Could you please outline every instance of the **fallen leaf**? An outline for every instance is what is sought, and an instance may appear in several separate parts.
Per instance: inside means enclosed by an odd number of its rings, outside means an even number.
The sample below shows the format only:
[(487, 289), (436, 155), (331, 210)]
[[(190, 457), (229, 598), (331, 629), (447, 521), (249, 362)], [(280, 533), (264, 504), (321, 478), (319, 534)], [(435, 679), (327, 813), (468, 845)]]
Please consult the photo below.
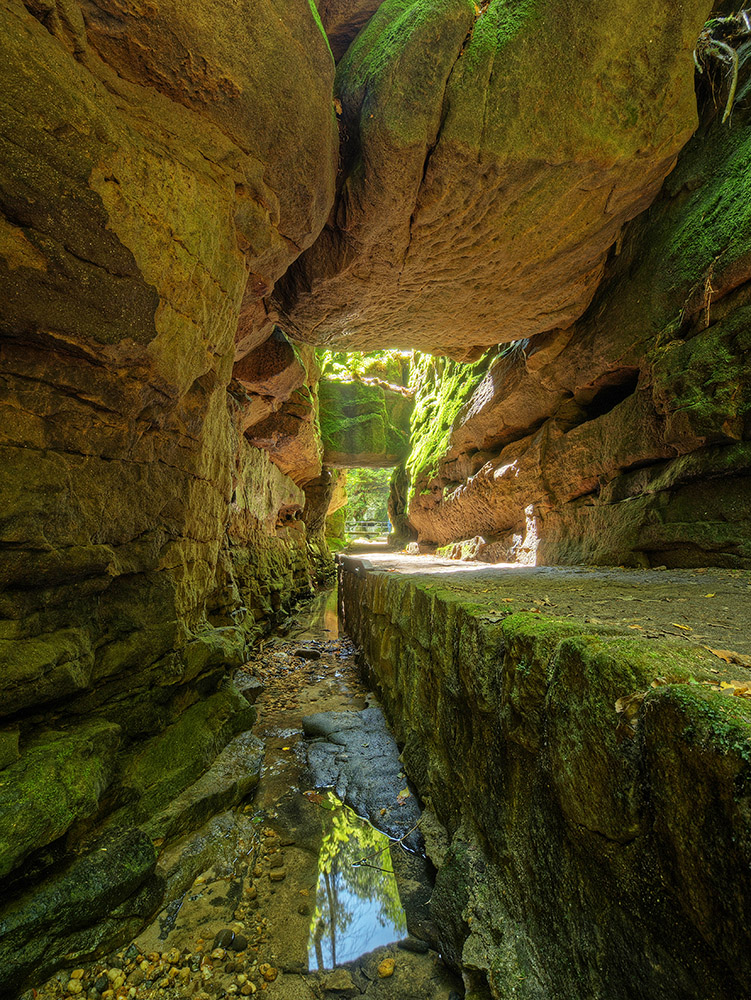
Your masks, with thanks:
[(629, 628), (633, 629), (637, 629), (642, 630), (643, 628), (642, 626), (634, 624), (635, 625), (630, 625)]
[(706, 598), (712, 598), (716, 596), (716, 594), (714, 593), (708, 593), (703, 596)]
[(687, 631), (692, 631), (694, 630), (690, 627), (677, 623), (671, 623), (674, 627)]
[(751, 656), (741, 654), (731, 650), (722, 650), (709, 647), (705, 647), (716, 656), (728, 663), (731, 663), (747, 667), (751, 667)]

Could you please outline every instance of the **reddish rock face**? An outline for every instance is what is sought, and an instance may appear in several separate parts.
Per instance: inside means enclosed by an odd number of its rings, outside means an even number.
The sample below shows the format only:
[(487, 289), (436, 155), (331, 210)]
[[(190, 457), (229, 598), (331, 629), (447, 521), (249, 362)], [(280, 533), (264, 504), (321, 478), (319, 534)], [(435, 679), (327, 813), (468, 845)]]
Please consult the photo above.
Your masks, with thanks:
[[(750, 448), (751, 400), (747, 360), (750, 348), (747, 298), (751, 269), (748, 237), (751, 219), (741, 180), (749, 149), (746, 129), (731, 130), (714, 118), (689, 144), (654, 207), (630, 226), (620, 254), (613, 257), (593, 305), (577, 324), (518, 344), (494, 359), (457, 414), (441, 455), (416, 473), (409, 505), (410, 520), (424, 541), (442, 544), (483, 534), (488, 544), (483, 559), (514, 559), (533, 521), (540, 563), (751, 566)], [(423, 389), (424, 398), (442, 393), (438, 384)]]
[[(193, 701), (208, 697), (231, 666), (241, 664), (255, 624), (310, 587), (303, 526), (277, 526), (279, 511), (303, 508), (298, 488), (243, 439), (228, 392), (241, 310), (261, 297), (322, 226), (333, 199), (337, 138), (331, 95), (333, 60), (307, 0), (290, 0), (281, 19), (272, 2), (221, 6), (210, 3), (24, 3), (8, 0), (0, 6), (0, 143), (3, 149), (0, 185), (0, 354), (0, 550), (0, 720), (13, 716), (21, 731), (21, 771), (29, 730), (36, 736), (49, 705), (62, 729), (93, 712), (108, 723), (106, 747), (86, 737), (84, 771), (102, 779), (52, 834), (62, 846), (70, 826), (84, 819), (92, 829), (119, 800), (118, 770), (99, 763), (173, 724)], [(29, 931), (48, 964), (82, 943), (81, 903), (70, 927), (61, 917), (51, 940)], [(15, 996), (37, 953), (12, 946), (10, 959), (6, 923), (0, 993)], [(34, 795), (55, 786), (53, 771), (19, 801), (26, 816), (46, 811)], [(14, 839), (8, 813), (0, 812), (0, 842)], [(52, 838), (49, 829), (31, 838), (27, 853), (35, 852)], [(221, 748), (221, 740), (196, 730), (194, 744)], [(157, 907), (163, 887), (156, 880), (145, 908)]]
[(606, 256), (625, 223), (649, 205), (696, 124), (691, 50), (711, 6), (704, 0), (669, 5), (622, 0), (594, 21), (587, 4), (557, 0), (515, 6), (494, 1), (480, 10), (469, 0), (443, 2), (382, 3), (339, 64), (335, 93), (341, 103), (342, 173), (336, 205), (321, 236), (288, 272), (272, 298), (287, 332), (303, 340), (359, 350), (406, 346), (461, 359), (476, 357), (484, 347), (571, 325), (587, 308), (602, 275)]

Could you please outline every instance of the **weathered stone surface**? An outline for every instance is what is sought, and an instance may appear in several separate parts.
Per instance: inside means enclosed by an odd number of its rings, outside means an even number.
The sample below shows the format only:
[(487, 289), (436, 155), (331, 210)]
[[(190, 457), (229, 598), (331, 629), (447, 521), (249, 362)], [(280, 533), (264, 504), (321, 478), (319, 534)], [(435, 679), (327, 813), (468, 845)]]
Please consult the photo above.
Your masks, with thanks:
[[(243, 662), (257, 620), (270, 616), (310, 585), (310, 565), (301, 531), (287, 527), (303, 496), (244, 440), (237, 406), (226, 396), (234, 362), (269, 334), (247, 327), (247, 317), (295, 256), (317, 236), (333, 200), (338, 135), (331, 95), (334, 63), (310, 2), (293, 0), (280, 12), (271, 0), (220, 10), (210, 3), (132, 5), (113, 0), (28, 4), (7, 0), (0, 5), (3, 58), (0, 62), (0, 283), (2, 287), (0, 406), (0, 715), (19, 725), (21, 757), (1, 771), (6, 818), (16, 824), (3, 863), (3, 904), (32, 935), (45, 894), (76, 848), (80, 865), (99, 863), (85, 834), (118, 808), (131, 808), (143, 822), (207, 770), (228, 739), (252, 721), (252, 708), (240, 697), (220, 738), (194, 704), (216, 705), (217, 689), (227, 671)], [(87, 953), (138, 922), (162, 897), (158, 884), (99, 897), (82, 877), (72, 937), (61, 913), (60, 926), (29, 943), (30, 964), (46, 950), (51, 965), (65, 954)], [(115, 748), (128, 761), (160, 732), (181, 730), (183, 759), (140, 782), (113, 778)], [(127, 910), (86, 929), (123, 900)], [(54, 706), (54, 732), (46, 732), (44, 713)], [(262, 383), (273, 396), (287, 390)], [(55, 756), (75, 744), (69, 760)]]
[[(332, 189), (335, 131), (330, 98), (330, 55), (308, 4), (301, 0), (287, 7), (282, 21), (269, 3), (215, 25), (209, 8), (193, 7), (189, 16), (161, 9), (139, 19), (127, 6), (86, 4), (74, 57), (21, 3), (3, 7), (5, 49), (0, 116), (6, 147), (0, 263), (7, 306), (3, 315), (3, 385), (2, 580), (3, 711), (16, 711), (35, 703), (74, 694), (125, 671), (137, 688), (140, 672), (172, 656), (172, 650), (205, 635), (199, 629), (215, 586), (214, 565), (226, 524), (233, 442), (225, 400), (238, 317), (250, 272), (267, 288), (326, 217)], [(296, 67), (291, 77), (278, 54), (288, 49)], [(284, 75), (288, 83), (273, 95), (267, 83)], [(181, 681), (177, 659), (167, 667), (173, 684)], [(255, 59), (239, 56), (243, 40)]]
[(409, 449), (409, 424), (412, 407), (412, 397), (398, 388), (366, 380), (339, 381), (323, 378), (319, 384), (319, 415), (323, 448), (323, 460), (326, 465), (337, 468), (387, 467), (405, 459)]
[(702, 0), (675, 5), (621, 1), (595, 22), (587, 5), (555, 1), (513, 7), (500, 0), (478, 8), (468, 0), (385, 0), (338, 66), (335, 89), (342, 106), (344, 176), (334, 213), (317, 243), (293, 265), (273, 296), (286, 330), (303, 339), (355, 349), (409, 346), (466, 359), (484, 347), (570, 325), (588, 306), (600, 279), (607, 254), (624, 224), (649, 205), (696, 124), (690, 53), (711, 6)]
[(421, 839), (415, 828), (420, 815), (420, 808), (405, 783), (397, 745), (379, 708), (371, 707), (358, 712), (331, 712), (319, 713), (303, 718), (303, 729), (306, 736), (313, 740), (306, 749), (313, 786), (318, 787), (332, 787), (336, 795), (359, 815), (367, 817), (373, 825), (395, 840), (404, 837), (408, 847), (413, 850), (420, 849)]
[(0, 912), (0, 985), (8, 996), (16, 996), (30, 975), (38, 982), (65, 961), (71, 962), (93, 955), (102, 942), (127, 940), (156, 909), (162, 899), (163, 885), (155, 876), (156, 854), (150, 839), (144, 832), (134, 829), (116, 829), (96, 840), (90, 853), (71, 862), (68, 867), (30, 894), (15, 901)]
[[(567, 1000), (574, 997), (626, 1000), (635, 996), (735, 998), (749, 992), (749, 820), (745, 784), (751, 741), (750, 701), (720, 693), (716, 663), (727, 666), (698, 645), (636, 638), (627, 627), (500, 611), (497, 594), (486, 600), (457, 578), (372, 572), (344, 573), (340, 582), (348, 632), (361, 646), (403, 749), (405, 769), (446, 830), (440, 837), (430, 828), (425, 838), (439, 868), (431, 905), (444, 957), (463, 969), (466, 988), (480, 996)], [(743, 668), (728, 667), (728, 678), (746, 684)]]
[(49, 731), (28, 743), (16, 762), (5, 768), (0, 775), (0, 878), (4, 878), (35, 850), (46, 846), (66, 833), (75, 823), (90, 817), (96, 812), (101, 798), (114, 776), (116, 757), (120, 742), (120, 727), (111, 723), (94, 721), (82, 724), (70, 731)]
[(318, 381), (320, 374), (313, 352), (309, 347), (294, 348), (299, 363), (304, 367), (304, 375), (285, 399), (273, 407), (273, 412), (245, 430), (246, 437), (253, 445), (266, 451), (276, 466), (297, 484), (302, 486), (320, 477), (322, 466), (322, 449), (318, 427)]
[[(588, 313), (570, 329), (545, 334), (486, 359), (487, 371), (477, 383), (468, 370), (463, 394), (457, 391), (457, 366), (426, 374), (426, 362), (419, 364), (415, 413), (426, 419), (413, 423), (411, 522), (425, 542), (443, 543), (482, 534), (503, 558), (513, 558), (534, 521), (539, 562), (751, 566), (751, 513), (747, 498), (751, 386), (748, 377), (748, 233), (751, 225), (739, 175), (749, 147), (745, 129), (732, 132), (715, 120), (689, 144), (654, 208), (633, 224)], [(436, 433), (442, 406), (450, 413), (441, 434)]]
[(238, 803), (247, 796), (258, 783), (264, 753), (262, 741), (248, 733), (242, 733), (229, 742), (216, 758), (209, 769), (196, 781), (175, 797), (171, 797), (168, 806), (148, 821), (144, 827), (152, 838), (173, 838), (187, 830), (194, 830), (220, 811)]
[(338, 62), (345, 53), (351, 42), (379, 7), (383, 0), (337, 0), (316, 0), (318, 11), (329, 41), (334, 59)]

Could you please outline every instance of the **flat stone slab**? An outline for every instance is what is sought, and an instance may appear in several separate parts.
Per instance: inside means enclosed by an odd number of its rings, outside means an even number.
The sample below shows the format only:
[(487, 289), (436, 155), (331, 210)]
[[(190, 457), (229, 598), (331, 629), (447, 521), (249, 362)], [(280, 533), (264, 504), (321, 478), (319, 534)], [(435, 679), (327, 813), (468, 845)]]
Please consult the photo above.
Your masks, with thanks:
[(613, 626), (633, 638), (676, 639), (687, 644), (734, 652), (751, 657), (751, 571), (709, 568), (670, 570), (615, 567), (540, 567), (503, 564), (486, 565), (424, 555), (411, 556), (399, 553), (370, 553), (368, 570), (396, 572), (434, 593), (472, 604), (480, 612), (486, 611), (489, 621), (499, 621), (511, 614), (522, 611), (599, 626)]
[(313, 784), (319, 787), (332, 787), (339, 798), (394, 840), (404, 837), (405, 844), (414, 849), (419, 849), (420, 837), (415, 829), (420, 817), (420, 807), (406, 780), (399, 756), (399, 749), (380, 708), (370, 707), (358, 712), (332, 712), (320, 713), (303, 718), (303, 729), (306, 736), (315, 740), (308, 746), (308, 760)]

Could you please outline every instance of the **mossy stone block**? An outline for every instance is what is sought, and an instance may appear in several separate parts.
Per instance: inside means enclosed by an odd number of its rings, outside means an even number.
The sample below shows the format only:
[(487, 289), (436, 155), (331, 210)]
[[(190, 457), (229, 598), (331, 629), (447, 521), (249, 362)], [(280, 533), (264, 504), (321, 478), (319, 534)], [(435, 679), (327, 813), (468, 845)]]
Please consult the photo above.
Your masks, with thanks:
[(24, 748), (18, 760), (0, 772), (0, 876), (8, 874), (35, 850), (48, 844), (62, 835), (78, 820), (91, 816), (96, 810), (102, 794), (112, 779), (116, 754), (120, 740), (120, 727), (111, 722), (93, 721), (67, 731), (48, 732), (36, 738)]

